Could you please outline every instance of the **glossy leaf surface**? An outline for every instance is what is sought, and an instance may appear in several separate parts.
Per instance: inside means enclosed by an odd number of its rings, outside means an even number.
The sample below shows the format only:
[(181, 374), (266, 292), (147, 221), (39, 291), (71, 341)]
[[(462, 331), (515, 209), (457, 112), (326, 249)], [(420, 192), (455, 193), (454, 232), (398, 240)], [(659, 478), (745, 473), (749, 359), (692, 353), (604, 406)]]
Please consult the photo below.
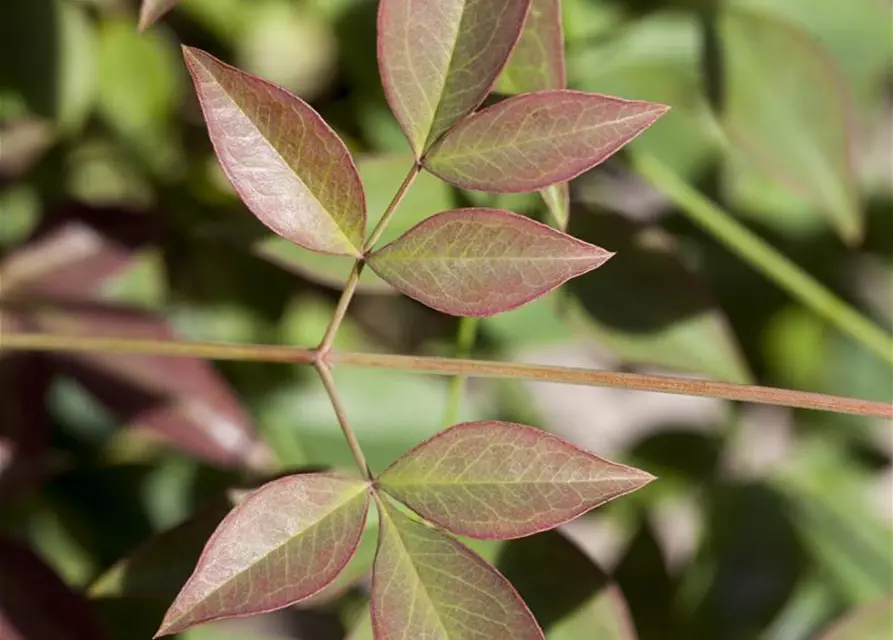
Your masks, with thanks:
[(484, 99), (497, 79), (521, 33), (532, 0), (381, 0), (378, 21), (378, 51), (380, 71), (388, 102), (405, 133), (415, 154), (420, 157), (449, 127), (475, 109)]
[(208, 543), (193, 574), (167, 613), (158, 633), (171, 634), (205, 621), (275, 610), (312, 596), (332, 581), (346, 565), (354, 553), (364, 526), (368, 505), (368, 494), (365, 483), (328, 474), (309, 474), (286, 477), (269, 483), (247, 497), (226, 517)]
[(736, 149), (763, 175), (824, 212), (837, 232), (847, 241), (853, 242), (861, 238), (863, 223), (855, 179), (850, 88), (820, 44), (795, 26), (756, 12), (734, 10), (726, 13), (721, 23), (725, 66), (727, 72), (724, 126)]
[(142, 31), (148, 28), (181, 1), (179, 0), (142, 0), (139, 19), (139, 27)]
[(383, 473), (379, 479), (382, 489), (416, 511), (425, 518), (455, 533), (485, 539), (517, 538), (556, 527), (595, 507), (640, 488), (654, 479), (650, 474), (600, 458), (546, 432), (519, 424), (492, 421), (460, 424), (438, 434), (407, 453)]
[(448, 182), (464, 188), (500, 192), (529, 192), (572, 179), (605, 160), (641, 133), (667, 111), (668, 107), (656, 103), (626, 100), (603, 95), (566, 90), (536, 92), (513, 97), (481, 111), (460, 122), (431, 149), (424, 159), (425, 167)]
[(508, 542), (500, 549), (496, 565), (517, 589), (542, 626), (548, 640), (636, 640), (635, 628), (622, 592), (597, 565), (572, 542), (557, 531), (548, 531), (529, 537)]
[(479, 638), (514, 640), (542, 640), (543, 635), (531, 613), (508, 581), (476, 554), (446, 534), (410, 519), (391, 505), (387, 504), (381, 517), (381, 535), (374, 569), (372, 593), (372, 620), (376, 640), (387, 640), (399, 638), (424, 638), (428, 640), (471, 640)]
[(439, 311), (458, 316), (487, 316), (516, 308), (552, 290), (568, 280), (598, 267), (611, 257), (611, 253), (527, 218), (506, 211), (491, 209), (460, 209), (441, 213), (424, 221), (395, 241), (369, 257), (369, 265), (385, 280), (407, 295)]
[(225, 64), (203, 51), (185, 47), (184, 55), (195, 85), (215, 151), (225, 172), (246, 205), (264, 224), (278, 234), (305, 248), (325, 253), (359, 255), (365, 231), (365, 202), (361, 182), (355, 166), (343, 142), (310, 106), (284, 89)]
[(563, 32), (560, 0), (533, 0), (530, 11), (521, 36), (509, 60), (498, 81), (496, 89), (499, 93), (516, 94), (549, 89), (564, 89), (567, 85), (564, 36)]

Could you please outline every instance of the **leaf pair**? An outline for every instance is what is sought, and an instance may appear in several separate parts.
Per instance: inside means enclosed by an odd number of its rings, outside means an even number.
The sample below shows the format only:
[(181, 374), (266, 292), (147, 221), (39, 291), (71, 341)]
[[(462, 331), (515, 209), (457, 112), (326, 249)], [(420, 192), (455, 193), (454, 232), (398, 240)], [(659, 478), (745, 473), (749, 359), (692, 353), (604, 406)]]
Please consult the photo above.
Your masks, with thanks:
[(453, 533), (493, 539), (514, 538), (553, 528), (594, 507), (644, 486), (653, 479), (649, 474), (602, 459), (536, 429), (510, 423), (484, 422), (460, 424), (435, 436), (404, 455), (380, 476), (373, 487), (362, 481), (325, 473), (290, 476), (271, 482), (250, 495), (226, 517), (208, 543), (196, 569), (165, 617), (160, 633), (172, 633), (209, 620), (274, 610), (310, 597), (334, 580), (351, 558), (359, 542), (372, 494), (379, 506), (380, 534), (372, 587), (372, 616), (377, 638), (406, 637), (466, 638), (477, 637), (542, 638), (542, 632), (512, 586), (493, 568), (445, 532), (410, 517), (392, 500), (397, 499), (427, 520)]

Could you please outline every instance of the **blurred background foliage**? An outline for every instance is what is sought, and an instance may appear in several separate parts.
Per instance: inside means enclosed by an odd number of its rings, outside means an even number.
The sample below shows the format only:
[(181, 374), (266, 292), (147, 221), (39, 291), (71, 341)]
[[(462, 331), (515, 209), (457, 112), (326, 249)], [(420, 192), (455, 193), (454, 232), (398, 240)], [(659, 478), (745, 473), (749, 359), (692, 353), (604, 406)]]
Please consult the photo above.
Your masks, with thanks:
[[(407, 145), (384, 100), (376, 68), (374, 0), (186, 0), (149, 32), (136, 32), (136, 4), (127, 0), (5, 0), (0, 7), (0, 237), (4, 329), (314, 346), (323, 333), (351, 263), (306, 252), (266, 233), (237, 200), (214, 159), (177, 47), (187, 42), (290, 89), (314, 105), (344, 138), (358, 160), (373, 219), (380, 216), (410, 164)], [(893, 433), (884, 421), (604, 389), (472, 381), (462, 417), (516, 420), (551, 429), (600, 454), (637, 464), (662, 480), (555, 532), (503, 545), (475, 545), (510, 576), (555, 640), (606, 638), (799, 640), (814, 637), (834, 620), (893, 591)], [(351, 464), (325, 393), (311, 371), (278, 364), (193, 362), (91, 355), (48, 357), (2, 353), (0, 362), (0, 627), (16, 638), (148, 638), (188, 573), (206, 537), (236, 496), (231, 491), (287, 471)], [(890, 3), (881, 0), (563, 0), (570, 87), (670, 104), (674, 109), (630, 147), (663, 160), (837, 293), (887, 327), (893, 319), (893, 77)], [(572, 183), (571, 233), (619, 253), (606, 267), (523, 309), (482, 321), (475, 356), (577, 366), (667, 371), (887, 400), (893, 399), (891, 370), (713, 242), (634, 174), (622, 154)], [(335, 373), (348, 413), (375, 470), (441, 427), (448, 381), (396, 372), (338, 369)], [(456, 321), (395, 295), (369, 270), (336, 348), (452, 354)], [(366, 572), (374, 550), (368, 538), (346, 578), (314, 601), (279, 614), (182, 633), (190, 640), (369, 637), (362, 621)], [(538, 195), (496, 196), (457, 190), (423, 174), (400, 209), (385, 241), (436, 211), (471, 204), (497, 205), (547, 220)], [(832, 632), (841, 638), (880, 637), (891, 618), (876, 606)]]

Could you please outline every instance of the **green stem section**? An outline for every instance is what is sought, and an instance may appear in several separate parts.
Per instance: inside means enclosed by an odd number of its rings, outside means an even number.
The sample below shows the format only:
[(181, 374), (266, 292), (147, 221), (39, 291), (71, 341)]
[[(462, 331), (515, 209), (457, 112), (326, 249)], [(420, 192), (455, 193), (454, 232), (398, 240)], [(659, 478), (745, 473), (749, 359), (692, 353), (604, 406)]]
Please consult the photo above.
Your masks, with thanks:
[[(456, 423), (459, 419), (466, 382), (466, 377), (458, 374), (450, 380), (444, 419), (444, 426), (450, 426)], [(474, 317), (462, 317), (459, 322), (455, 357), (462, 359), (468, 358), (471, 354), (476, 338), (479, 325), (479, 319)]]
[(893, 365), (893, 337), (877, 326), (823, 286), (790, 260), (733, 218), (715, 203), (693, 188), (655, 158), (647, 155), (634, 156), (634, 165), (639, 174), (673, 201), (687, 216), (728, 248), (802, 303), (856, 341)]
[[(577, 368), (418, 356), (347, 352), (332, 352), (327, 359), (332, 363), (372, 368), (421, 372), (442, 375), (513, 379), (589, 386), (612, 387), (633, 390), (710, 397), (722, 399), (867, 416), (893, 420), (893, 405), (888, 403), (784, 389), (664, 376), (604, 371)], [(23, 351), (152, 355), (245, 361), (272, 361), (309, 364), (320, 362), (317, 350), (290, 348), (278, 346), (166, 341), (58, 335), (37, 333), (11, 333), (0, 336), (0, 349)]]
[(363, 256), (356, 261), (347, 282), (346, 282), (332, 319), (317, 350), (324, 357), (330, 351), (335, 338), (358, 286), (365, 263), (365, 259), (383, 233), (406, 194), (421, 170), (421, 166), (417, 161), (412, 167), (379, 221), (364, 244), (362, 252)]
[(337, 392), (335, 382), (328, 364), (318, 359), (314, 365), (320, 377), (328, 395), (339, 424), (359, 469), (367, 481), (372, 482), (373, 476), (354, 431), (349, 425), (345, 409)]

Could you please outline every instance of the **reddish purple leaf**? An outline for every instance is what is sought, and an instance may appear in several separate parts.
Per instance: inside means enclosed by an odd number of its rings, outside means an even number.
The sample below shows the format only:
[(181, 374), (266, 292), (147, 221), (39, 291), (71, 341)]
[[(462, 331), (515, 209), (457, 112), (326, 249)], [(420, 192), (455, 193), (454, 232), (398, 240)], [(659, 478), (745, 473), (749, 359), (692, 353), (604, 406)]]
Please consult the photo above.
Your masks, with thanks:
[(429, 520), (455, 533), (483, 539), (505, 539), (521, 537), (553, 528), (575, 518), (593, 508), (638, 489), (655, 479), (648, 473), (603, 459), (544, 431), (508, 422), (476, 422), (460, 424), (437, 434), (403, 456), (378, 478), (381, 488)]
[(513, 97), (481, 111), (460, 122), (432, 147), (423, 160), (425, 167), (446, 181), (464, 188), (500, 192), (530, 192), (572, 179), (602, 162), (640, 134), (668, 110), (667, 106), (651, 102), (626, 100), (603, 95), (566, 90), (536, 92)]
[[(53, 356), (63, 367), (131, 427), (152, 433), (172, 445), (216, 464), (265, 468), (270, 462), (270, 453), (258, 437), (251, 420), (225, 381), (209, 363), (198, 359), (89, 353)], [(41, 330), (76, 335), (169, 340), (176, 337), (164, 321), (152, 315), (124, 308), (85, 303), (56, 310), (46, 309), (27, 317)]]
[(406, 135), (418, 158), (453, 124), (471, 112), (486, 98), (508, 58), (521, 33), (532, 0), (381, 0), (378, 21), (378, 55), (382, 81), (389, 104)]
[(181, 1), (179, 0), (142, 0), (139, 19), (139, 30), (146, 30), (166, 13)]
[(305, 248), (324, 253), (359, 256), (365, 232), (365, 201), (359, 175), (347, 149), (339, 137), (308, 104), (280, 87), (234, 68), (197, 49), (184, 47), (184, 56), (193, 79), (214, 148), (223, 169), (241, 198), (258, 219), (276, 233)]
[(496, 90), (500, 93), (509, 94), (517, 94), (550, 89), (564, 89), (567, 85), (564, 38), (560, 0), (533, 0), (529, 15), (520, 39), (499, 79)]
[(0, 639), (5, 640), (100, 640), (105, 637), (87, 601), (69, 589), (52, 570), (30, 550), (15, 543), (0, 539)]
[(518, 640), (543, 640), (543, 634), (528, 608), (509, 582), (475, 553), (451, 537), (431, 527), (413, 521), (389, 504), (380, 509), (381, 529), (378, 551), (374, 567), (371, 601), (372, 621), (376, 640), (406, 639), (453, 640), (487, 639)]
[(158, 635), (172, 634), (203, 622), (276, 610), (312, 596), (334, 580), (352, 557), (359, 542), (368, 509), (368, 488), (363, 482), (330, 474), (305, 474), (281, 478), (265, 485), (247, 497), (225, 518), (207, 544), (194, 572), (166, 614)]
[(598, 267), (614, 254), (525, 217), (502, 210), (469, 208), (444, 212), (427, 219), (390, 244), (369, 256), (369, 266), (382, 278), (407, 295), (439, 311), (458, 316), (486, 316), (514, 309), (547, 293), (568, 280)]

